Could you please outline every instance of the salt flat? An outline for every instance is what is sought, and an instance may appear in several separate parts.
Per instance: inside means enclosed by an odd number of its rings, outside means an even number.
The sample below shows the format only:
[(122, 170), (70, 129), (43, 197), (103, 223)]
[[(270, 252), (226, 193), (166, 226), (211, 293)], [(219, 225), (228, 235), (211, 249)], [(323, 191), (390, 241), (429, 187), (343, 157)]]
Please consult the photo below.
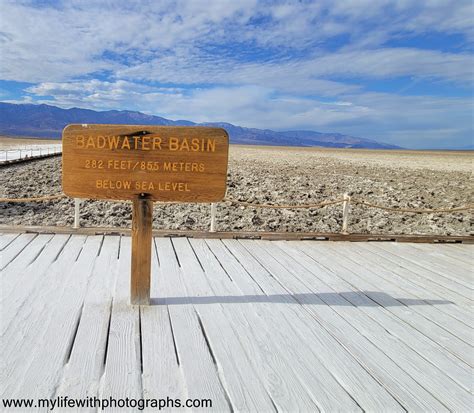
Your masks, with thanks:
[(473, 332), (472, 328), (473, 250), (471, 245), (426, 245), (416, 244), (154, 238), (152, 273), (152, 306), (129, 307), (130, 241), (128, 237), (22, 233), (0, 235), (1, 263), (1, 398), (105, 397), (211, 399), (214, 411), (470, 411), (472, 404)]
[[(311, 204), (341, 198), (345, 192), (354, 198), (364, 199), (371, 203), (400, 208), (451, 208), (473, 202), (472, 168), (473, 152), (376, 151), (346, 149), (231, 146), (226, 194), (230, 198), (257, 204), (293, 205), (298, 204)], [(217, 206), (217, 229), (230, 231), (341, 232), (342, 208), (339, 204), (318, 209), (262, 209), (223, 202)], [(439, 214), (402, 214), (359, 206), (350, 208), (349, 231), (354, 233), (468, 235), (472, 231), (469, 211)], [(31, 197), (61, 193), (61, 159), (56, 158), (20, 165), (13, 165), (0, 168), (0, 196), (7, 198)], [(0, 224), (19, 225), (71, 225), (74, 217), (74, 202), (71, 198), (37, 204), (0, 204)], [(155, 204), (153, 227), (159, 229), (184, 229), (201, 230), (209, 228), (210, 204)], [(127, 203), (87, 200), (83, 203), (81, 218), (85, 226), (130, 227), (131, 209)]]
[(436, 171), (459, 172), (471, 172), (474, 155), (474, 151), (408, 150), (382, 150), (339, 148), (307, 147), (282, 147), (235, 145), (231, 147), (231, 151), (237, 155), (253, 158), (269, 159), (272, 155), (278, 159), (295, 162), (300, 161), (307, 163), (312, 159), (316, 160), (327, 158), (347, 162), (356, 165), (379, 166), (391, 168), (415, 170), (424, 169)]
[(8, 149), (16, 147), (20, 147), (28, 145), (54, 145), (62, 142), (57, 139), (47, 139), (35, 138), (15, 137), (0, 135), (0, 149)]

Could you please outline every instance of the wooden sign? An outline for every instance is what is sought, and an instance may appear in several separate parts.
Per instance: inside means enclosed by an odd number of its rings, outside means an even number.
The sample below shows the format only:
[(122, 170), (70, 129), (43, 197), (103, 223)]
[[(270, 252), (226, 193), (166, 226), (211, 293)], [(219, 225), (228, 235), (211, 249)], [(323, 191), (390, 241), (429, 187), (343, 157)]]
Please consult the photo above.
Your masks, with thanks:
[(62, 177), (64, 193), (75, 198), (133, 200), (132, 223), (132, 246), (131, 269), (131, 305), (148, 305), (150, 301), (152, 226), (153, 201), (192, 202), (217, 202), (225, 196), (227, 175), (228, 153), (228, 136), (225, 130), (220, 128), (116, 125), (68, 125), (63, 132), (63, 172)]
[(130, 200), (137, 199), (140, 194), (144, 194), (153, 201), (194, 202), (215, 202), (224, 198), (226, 187), (228, 156), (228, 136), (225, 130), (220, 128), (117, 125), (88, 125), (68, 125), (63, 132), (63, 191), (69, 196), (76, 198)]

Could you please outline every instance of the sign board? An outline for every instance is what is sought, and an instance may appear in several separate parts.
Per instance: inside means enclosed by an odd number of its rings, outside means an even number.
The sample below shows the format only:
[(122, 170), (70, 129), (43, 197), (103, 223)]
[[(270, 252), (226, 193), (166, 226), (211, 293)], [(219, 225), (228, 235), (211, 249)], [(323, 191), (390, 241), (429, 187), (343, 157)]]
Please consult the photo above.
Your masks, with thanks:
[(64, 193), (71, 197), (82, 198), (125, 200), (133, 200), (132, 219), (132, 239), (130, 301), (134, 305), (148, 305), (150, 301), (152, 226), (153, 201), (192, 202), (218, 202), (225, 196), (227, 175), (228, 151), (228, 136), (225, 130), (220, 128), (117, 125), (84, 125), (68, 125), (63, 132), (62, 176)]
[(218, 202), (225, 196), (227, 175), (228, 153), (228, 136), (226, 131), (220, 128), (198, 127), (121, 125), (68, 125), (63, 132), (63, 192), (71, 197), (78, 198), (132, 200), (145, 196), (152, 201), (189, 202)]

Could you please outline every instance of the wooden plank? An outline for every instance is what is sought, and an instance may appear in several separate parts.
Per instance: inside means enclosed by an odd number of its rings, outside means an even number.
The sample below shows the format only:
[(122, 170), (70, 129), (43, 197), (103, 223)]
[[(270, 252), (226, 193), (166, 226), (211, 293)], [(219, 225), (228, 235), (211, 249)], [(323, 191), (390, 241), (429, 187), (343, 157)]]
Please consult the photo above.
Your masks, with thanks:
[(99, 255), (96, 259), (92, 271), (86, 269), (79, 274), (67, 285), (60, 302), (52, 310), (53, 315), (52, 322), (46, 330), (41, 348), (35, 352), (35, 356), (27, 372), (23, 386), (29, 389), (35, 387), (34, 391), (35, 397), (50, 397), (55, 395), (64, 372), (64, 366), (68, 360), (75, 343), (78, 328), (82, 314), (83, 306), (88, 287), (94, 277), (104, 277), (104, 268), (112, 268), (112, 272), (108, 273), (113, 275), (113, 265), (103, 267), (103, 263), (109, 263), (112, 256), (115, 260), (117, 255), (118, 237), (105, 237)]
[[(447, 350), (469, 365), (473, 366), (473, 356), (470, 345), (456, 337), (454, 334), (440, 327), (428, 319), (421, 316), (416, 312), (411, 310), (405, 306), (400, 306), (400, 302), (387, 294), (381, 294), (371, 291), (375, 286), (366, 281), (367, 276), (357, 278), (357, 283), (364, 286), (364, 294), (381, 305), (411, 326), (441, 345)], [(344, 277), (352, 277), (356, 275), (341, 263), (337, 262), (338, 258), (328, 259), (325, 253), (334, 256), (334, 248), (328, 248), (328, 246), (321, 246), (317, 249), (310, 247), (311, 255), (316, 261), (323, 263), (328, 268)], [(365, 273), (370, 273), (366, 268)]]
[[(378, 347), (402, 368), (421, 385), (432, 394), (436, 394), (446, 406), (453, 410), (460, 411), (466, 410), (472, 403), (472, 397), (466, 390), (453, 381), (435, 366), (431, 364), (414, 352), (401, 342), (388, 334), (384, 328), (375, 323), (357, 307), (353, 306), (340, 294), (336, 293), (295, 260), (288, 260), (285, 255), (275, 251), (276, 247), (260, 241), (252, 243), (252, 251), (258, 254), (258, 259), (267, 256), (272, 257), (288, 270), (277, 273), (278, 278), (283, 282), (289, 281), (291, 276), (303, 282), (306, 287), (319, 294), (322, 300), (332, 307), (335, 311), (347, 320), (362, 334)], [(329, 262), (333, 263), (337, 258), (321, 252), (318, 255), (318, 263), (325, 259), (325, 267)], [(342, 269), (338, 267), (337, 273), (340, 273)]]
[(213, 407), (218, 411), (231, 411), (230, 403), (227, 399), (226, 393), (220, 381), (210, 352), (204, 335), (200, 327), (200, 321), (195, 311), (181, 307), (175, 311), (170, 312), (179, 360), (184, 372), (186, 383), (187, 392), (190, 399), (198, 399), (203, 398), (212, 400)]
[(462, 264), (467, 265), (472, 264), (474, 257), (474, 249), (472, 246), (459, 244), (461, 245), (444, 244), (435, 249), (431, 248), (427, 249), (425, 245), (421, 244), (417, 244), (416, 247), (417, 249), (425, 251), (436, 254), (438, 253), (448, 257), (452, 260), (460, 261)]
[[(22, 395), (27, 394), (33, 398), (49, 397), (54, 398), (63, 373), (64, 366), (68, 359), (76, 337), (77, 329), (82, 313), (84, 297), (91, 276), (97, 276), (94, 264), (94, 272), (82, 267), (68, 283), (61, 298), (51, 310), (51, 321), (47, 326), (39, 348), (35, 352), (18, 392)], [(107, 254), (109, 240), (105, 239), (98, 259), (95, 264), (99, 261), (100, 257)], [(104, 276), (101, 271), (99, 276)]]
[[(412, 282), (412, 274), (406, 271), (401, 270), (389, 262), (380, 259), (378, 255), (369, 249), (362, 249), (360, 244), (352, 246), (351, 250), (353, 258), (363, 262), (371, 266), (373, 275), (391, 284), (389, 290), (395, 286), (400, 292), (400, 298), (407, 294), (415, 300), (421, 300), (421, 303), (425, 302), (440, 311), (461, 322), (471, 330), (472, 316), (471, 311), (464, 311), (454, 302), (447, 300), (442, 291), (438, 293), (436, 291), (436, 283), (432, 285), (435, 289), (433, 290), (430, 285), (424, 284), (421, 286), (416, 283)], [(353, 255), (357, 253), (357, 258)]]
[[(378, 411), (385, 409), (392, 411), (403, 410), (396, 400), (346, 351), (346, 349), (336, 340), (289, 295), (279, 294), (277, 299), (267, 296), (260, 287), (251, 277), (255, 270), (249, 271), (230, 252), (220, 241), (210, 240), (206, 242), (213, 254), (208, 256), (209, 266), (205, 273), (210, 279), (224, 270), (241, 291), (243, 306), (252, 307), (254, 312), (262, 317), (262, 321), (271, 328), (270, 332), (285, 330), (293, 339), (286, 338), (287, 342), (283, 348), (299, 348), (295, 356), (302, 359), (317, 371), (322, 371), (319, 366), (323, 365), (323, 371), (329, 371), (361, 409), (368, 411)], [(190, 241), (204, 266), (207, 260), (204, 254), (198, 252), (199, 245), (202, 241)], [(341, 407), (341, 401), (331, 403), (327, 406), (330, 411)], [(330, 379), (327, 384), (320, 390), (324, 390), (335, 381)], [(337, 386), (327, 391), (336, 390)], [(216, 283), (212, 279), (211, 286)], [(220, 276), (225, 279), (225, 273)], [(241, 297), (235, 296), (237, 300)]]
[(22, 274), (22, 270), (28, 267), (38, 256), (52, 238), (53, 238), (53, 234), (40, 234), (32, 240), (30, 244), (26, 247), (9, 263), (8, 267), (2, 270), (2, 283), (4, 288), (7, 288), (7, 284), (13, 284), (18, 278), (18, 276)]
[[(260, 334), (253, 334), (252, 340), (259, 344), (260, 351), (271, 352), (274, 357), (279, 357), (278, 362), (284, 370), (287, 362), (292, 363), (295, 372), (300, 382), (304, 383), (307, 392), (315, 402), (319, 409), (330, 406), (334, 408), (343, 407), (348, 411), (359, 411), (359, 408), (350, 397), (328, 372), (317, 358), (308, 357), (309, 360), (301, 361), (294, 354), (302, 358), (305, 354), (293, 348), (286, 355), (281, 354), (282, 333), (279, 332), (286, 329), (285, 323), (280, 324), (278, 331), (270, 327), (272, 317), (277, 317), (276, 313), (258, 316), (257, 304), (249, 304), (245, 302), (246, 297), (242, 293), (230, 279), (228, 275), (204, 242), (192, 242), (191, 246), (184, 240), (176, 240), (176, 246), (179, 242), (181, 253), (185, 257), (196, 257), (195, 266), (199, 272), (199, 266), (202, 266), (200, 281), (201, 288), (216, 296), (228, 321), (232, 326), (236, 326), (236, 332), (241, 341), (243, 340), (243, 332), (237, 329), (240, 326), (251, 325), (245, 329), (257, 330)], [(306, 365), (311, 365), (313, 369), (318, 371), (318, 378), (314, 378), (306, 370)], [(210, 322), (205, 324), (206, 330), (215, 327), (215, 334), (219, 334), (220, 325), (216, 326)], [(289, 405), (286, 409), (296, 405), (294, 400), (288, 399)], [(289, 387), (292, 382), (290, 377), (283, 377)], [(232, 304), (225, 301), (236, 297), (236, 303)], [(247, 357), (257, 358), (256, 353), (252, 352)], [(266, 364), (270, 362), (275, 365), (275, 361), (267, 357)], [(261, 363), (254, 363), (253, 369), (257, 370)], [(209, 338), (211, 342), (215, 340), (209, 333)], [(292, 347), (292, 343), (287, 341), (288, 348)], [(199, 307), (209, 308), (207, 303)], [(332, 389), (332, 393), (324, 392), (330, 388)], [(195, 280), (196, 276), (194, 272), (191, 276)], [(244, 344), (244, 348), (248, 348), (248, 344)], [(280, 406), (274, 401), (277, 408)], [(191, 259), (188, 265), (192, 265)], [(298, 349), (301, 350), (301, 343)], [(306, 364), (302, 368), (301, 364)], [(178, 248), (176, 247), (179, 256)]]
[[(474, 275), (472, 270), (474, 263), (474, 257), (468, 262), (463, 260), (458, 257), (454, 257), (446, 247), (445, 245), (441, 245), (434, 248), (430, 246), (422, 244), (412, 244), (414, 249), (420, 252), (425, 258), (429, 257), (432, 262), (439, 263), (447, 264), (453, 267), (454, 271), (451, 272), (451, 275), (462, 280), (472, 281)], [(463, 268), (463, 273), (454, 270), (457, 268)]]
[[(225, 240), (226, 245), (231, 249), (234, 255), (239, 254), (239, 260), (247, 258), (249, 254), (264, 268), (295, 297), (298, 302), (318, 320), (320, 324), (348, 349), (355, 358), (396, 397), (399, 403), (408, 410), (429, 410), (444, 411), (448, 408), (442, 404), (401, 368), (392, 358), (387, 356), (386, 351), (374, 345), (372, 341), (368, 339), (356, 328), (336, 311), (336, 307), (327, 305), (320, 295), (308, 293), (308, 287), (292, 275), (291, 270), (283, 266), (259, 246), (259, 242), (240, 241), (241, 245), (246, 248), (244, 254), (232, 244), (228, 244)], [(259, 279), (259, 283), (262, 287), (266, 279)], [(331, 297), (337, 300), (337, 295)]]
[(450, 251), (455, 257), (463, 258), (466, 262), (471, 263), (474, 258), (474, 249), (471, 247), (466, 245), (458, 244), (448, 244), (447, 246), (446, 244), (446, 249)]
[(442, 248), (430, 249), (430, 253), (421, 253), (410, 245), (398, 245), (392, 249), (421, 266), (452, 280), (468, 288), (471, 292), (473, 291), (472, 282), (473, 275), (472, 266), (463, 263), (458, 261), (452, 262), (447, 261), (446, 257), (442, 257), (440, 258), (436, 256), (436, 251), (442, 251)]
[[(204, 398), (212, 400), (213, 408), (219, 411), (227, 411), (232, 410), (228, 397), (220, 379), (214, 359), (202, 330), (199, 318), (193, 306), (185, 303), (181, 304), (170, 305), (174, 298), (183, 296), (183, 282), (179, 279), (183, 274), (175, 255), (173, 247), (170, 240), (162, 239), (155, 239), (161, 267), (161, 281), (167, 294), (164, 302), (168, 305), (170, 320), (175, 341), (176, 352), (184, 379), (188, 398)], [(193, 282), (192, 278), (189, 282)]]
[[(474, 249), (469, 255), (469, 252), (467, 248), (466, 250), (466, 254), (464, 254), (464, 251), (455, 249), (448, 245), (444, 245), (443, 252), (445, 255), (450, 257), (450, 258), (469, 266), (472, 267), (474, 260)], [(451, 248), (446, 248), (449, 247)]]
[[(4, 398), (27, 398), (54, 397), (54, 388), (58, 384), (63, 364), (67, 359), (68, 349), (73, 338), (88, 278), (99, 250), (102, 237), (88, 237), (79, 256), (72, 266), (70, 261), (58, 261), (46, 272), (43, 285), (38, 289), (30, 304), (22, 306), (21, 311), (16, 318), (15, 328), (6, 335), (1, 337), (2, 357), (1, 382), (7, 384), (0, 390)], [(61, 336), (63, 341), (56, 341), (62, 344), (61, 349), (47, 347), (51, 340), (55, 340)], [(68, 248), (77, 247), (82, 248), (83, 239), (78, 238), (77, 243), (73, 242)]]
[[(53, 237), (53, 234), (40, 234), (34, 238), (9, 264), (5, 271), (5, 277), (12, 273), (16, 274), (33, 263), (40, 254), (41, 252)], [(67, 236), (63, 236), (63, 237), (70, 238)]]
[[(394, 241), (401, 242), (432, 243), (455, 246), (457, 245), (466, 246), (470, 244), (474, 244), (474, 236), (452, 236), (422, 235), (378, 234), (361, 234), (353, 233), (349, 234), (331, 233), (311, 232), (249, 231), (224, 231), (210, 232), (206, 230), (173, 230), (169, 229), (161, 230), (155, 229), (152, 236), (159, 237), (182, 237), (214, 239), (255, 239), (278, 240), (302, 240), (325, 241), (372, 242), (379, 242)], [(129, 228), (107, 227), (82, 227), (76, 229), (70, 226), (65, 227), (57, 226), (44, 226), (0, 225), (0, 232), (5, 233), (42, 233), (94, 235), (130, 235), (131, 231)]]
[(68, 125), (63, 132), (63, 190), (69, 197), (78, 198), (111, 199), (133, 200), (145, 192), (153, 201), (200, 202), (220, 202), (225, 195), (226, 187), (229, 137), (223, 128), (143, 125)]
[(431, 272), (421, 267), (413, 266), (411, 262), (405, 260), (384, 250), (379, 248), (374, 244), (367, 245), (365, 244), (360, 244), (360, 249), (368, 250), (374, 253), (379, 257), (381, 262), (389, 264), (394, 272), (402, 271), (402, 276), (408, 272), (410, 275), (410, 281), (415, 283), (424, 288), (428, 288), (432, 291), (435, 291), (443, 297), (454, 302), (459, 306), (471, 308), (472, 306), (472, 301), (469, 296), (462, 294), (459, 290), (459, 285), (453, 285), (449, 280), (441, 279)]
[(0, 259), (0, 270), (4, 270), (34, 239), (38, 235), (34, 234), (22, 234), (14, 240), (1, 252)]
[[(436, 265), (423, 258), (423, 254), (418, 254), (410, 250), (410, 246), (398, 244), (380, 244), (375, 247), (382, 249), (395, 257), (401, 261), (408, 261), (412, 267), (423, 269), (425, 270), (424, 274), (430, 274), (431, 277), (437, 279), (438, 283), (449, 286), (460, 294), (472, 299), (472, 283), (457, 279), (450, 274), (453, 272), (452, 266), (447, 266), (437, 263)], [(455, 270), (460, 273), (467, 274), (458, 267)]]
[[(449, 343), (446, 348), (452, 350), (450, 346), (461, 339), (468, 347), (472, 339), (472, 329), (455, 319), (446, 315), (429, 304), (415, 297), (380, 278), (376, 278), (375, 266), (365, 264), (361, 266), (361, 257), (357, 256), (351, 260), (351, 249), (337, 244), (335, 245), (327, 245), (318, 247), (318, 251), (324, 252), (341, 258), (335, 265), (327, 268), (344, 268), (343, 273), (349, 277), (353, 282), (368, 290), (367, 295), (373, 300), (381, 305), (387, 306), (388, 310), (421, 331), (425, 331), (428, 337), (436, 338)], [(466, 346), (461, 344), (459, 348), (467, 350)], [(319, 253), (316, 259), (321, 259)], [(440, 327), (446, 331), (441, 331)]]
[[(31, 294), (35, 294), (36, 290), (43, 280), (44, 275), (51, 265), (58, 257), (67, 243), (70, 239), (70, 235), (57, 235), (48, 243), (38, 256), (28, 267), (21, 271), (14, 271), (11, 277), (7, 277), (1, 281), (2, 296), (0, 297), (0, 301), (2, 325), (0, 329), (3, 335), (11, 322), (14, 322), (16, 315), (28, 299)], [(85, 240), (85, 236), (78, 236), (81, 241)], [(68, 258), (75, 259), (74, 257), (67, 255)], [(12, 270), (9, 265), (8, 271)]]
[[(121, 398), (131, 398), (138, 399), (143, 397), (141, 378), (142, 371), (141, 364), (141, 343), (140, 330), (139, 307), (129, 304), (130, 275), (129, 271), (130, 257), (130, 246), (129, 239), (124, 239), (121, 246), (120, 258), (118, 262), (116, 250), (113, 262), (118, 266), (118, 274), (114, 293), (106, 353), (104, 373), (102, 377), (99, 397), (107, 399), (111, 397), (116, 399)], [(101, 266), (102, 273), (107, 271), (107, 266)], [(111, 411), (120, 411), (120, 408), (110, 408)]]
[[(166, 301), (168, 294), (168, 279), (172, 277), (169, 281), (175, 283), (174, 276), (176, 270), (174, 266), (166, 267), (171, 260), (163, 260), (164, 269), (159, 264), (154, 241), (153, 243), (152, 278), (151, 289), (152, 305), (140, 307), (143, 371), (142, 376), (143, 398), (186, 400), (187, 394), (182, 371), (178, 362), (173, 331)], [(166, 277), (161, 271), (166, 271)]]
[(8, 245), (16, 239), (19, 235), (18, 233), (2, 233), (2, 237), (0, 239), (0, 251), (4, 250)]
[[(277, 245), (281, 248), (281, 255), (287, 254), (309, 271), (329, 288), (329, 294), (338, 293), (353, 305), (369, 316), (384, 329), (392, 334), (431, 363), (439, 368), (452, 379), (470, 392), (472, 385), (472, 369), (460, 362), (456, 357), (445, 351), (436, 343), (432, 341), (415, 329), (404, 323), (384, 307), (375, 305), (373, 300), (361, 289), (357, 288), (359, 284), (351, 278), (347, 281), (344, 273), (351, 272), (363, 275), (368, 279), (368, 271), (365, 267), (361, 273), (356, 261), (350, 259), (350, 248), (345, 248), (342, 255), (348, 258), (347, 267), (333, 271), (329, 268), (322, 266), (310, 257), (310, 251), (307, 255), (301, 246), (294, 246), (290, 243), (285, 242)], [(328, 253), (327, 258), (331, 259), (332, 255)], [(347, 262), (341, 259), (337, 262)], [(372, 265), (367, 263), (367, 267)], [(354, 248), (355, 244), (350, 246)]]
[(41, 295), (53, 294), (54, 289), (59, 290), (64, 286), (63, 282), (64, 278), (57, 275), (65, 265), (71, 265), (79, 254), (87, 237), (83, 236), (73, 237), (69, 242), (68, 248), (60, 255), (56, 261), (52, 260), (49, 253), (51, 249), (45, 250), (45, 262), (41, 264), (43, 272), (38, 272), (38, 279), (35, 286), (31, 284), (30, 288), (17, 288), (14, 292), (10, 292), (2, 286), (1, 291), (2, 294), (0, 303), (1, 327), (1, 337), (9, 337), (18, 333), (19, 327), (23, 328), (23, 324), (26, 320), (25, 326), (26, 332), (30, 326), (30, 322), (36, 320), (38, 314), (33, 311), (36, 306), (43, 308), (41, 301)]
[[(366, 250), (358, 244), (347, 245), (341, 253), (337, 244), (324, 243), (322, 247), (328, 254), (328, 267), (341, 264), (348, 272), (341, 275), (315, 263), (294, 243), (294, 251), (269, 242), (168, 239), (157, 239), (159, 255), (153, 258), (152, 305), (133, 315), (128, 304), (123, 314), (118, 304), (113, 315), (117, 317), (109, 339), (120, 341), (121, 350), (106, 348), (111, 295), (108, 285), (113, 283), (116, 265), (129, 275), (130, 241), (128, 237), (128, 259), (110, 249), (111, 265), (100, 261), (110, 246), (106, 236), (99, 258), (88, 240), (81, 254), (83, 238), (71, 237), (63, 251), (60, 239), (56, 236), (41, 250), (39, 239), (33, 242), (4, 270), (4, 275), (16, 265), (23, 267), (27, 256), (35, 260), (22, 271), (15, 283), (26, 284), (17, 296), (9, 296), (2, 287), (1, 302), (12, 302), (17, 309), (7, 317), (16, 323), (4, 325), (4, 312), (0, 306), (1, 344), (0, 394), (4, 397), (54, 397), (60, 395), (104, 395), (103, 389), (122, 388), (125, 392), (114, 391), (115, 397), (141, 397), (212, 398), (216, 410), (253, 411), (294, 410), (296, 404), (302, 410), (401, 410), (463, 410), (473, 399), (467, 392), (471, 385), (468, 366), (448, 353), (440, 353), (438, 344), (410, 325), (417, 313), (448, 330), (450, 316), (454, 319), (454, 332), (462, 327), (457, 320), (469, 323), (467, 299), (462, 298), (464, 312), (442, 311), (444, 304), (433, 304), (429, 313), (415, 305), (406, 315), (394, 314), (393, 301), (376, 295), (377, 286), (400, 302), (429, 297), (423, 293), (423, 285), (431, 295), (431, 286), (437, 286), (439, 295), (445, 288), (420, 277), (419, 283), (390, 281), (390, 265), (380, 259), (383, 253), (368, 253), (367, 266), (358, 263)], [(115, 287), (128, 296), (126, 277)], [(320, 244), (307, 242), (303, 244), (306, 253)], [(416, 293), (401, 295), (411, 284), (417, 287)], [(370, 305), (377, 296), (387, 308)], [(397, 268), (399, 280), (412, 274)], [(199, 382), (210, 373), (212, 384)], [(120, 371), (113, 361), (127, 367)]]
[(132, 244), (131, 267), (130, 298), (131, 305), (149, 305), (150, 301), (150, 283), (151, 261), (152, 227), (153, 202), (148, 198), (140, 197), (142, 198), (133, 200), (132, 219)]
[[(104, 369), (111, 313), (112, 299), (118, 268), (116, 253), (118, 237), (106, 237), (101, 253), (97, 259), (87, 289), (81, 314), (73, 344), (56, 393), (57, 397), (66, 397), (80, 399), (99, 396), (100, 382)], [(96, 411), (96, 409), (77, 408), (76, 411)]]
[[(233, 306), (231, 315), (229, 314), (224, 304), (210, 302), (208, 305), (196, 303), (194, 305), (199, 314), (212, 306), (212, 314), (224, 313), (225, 319), (219, 322), (219, 327), (229, 322), (238, 336), (238, 340), (246, 351), (254, 370), (258, 370), (267, 390), (277, 408), (285, 410), (293, 409), (318, 410), (318, 406), (314, 402), (311, 395), (304, 386), (303, 382), (294, 370), (289, 370), (290, 366), (276, 343), (272, 342), (266, 327), (262, 330), (255, 323), (259, 320), (249, 319), (243, 315), (238, 306)], [(185, 238), (173, 240), (173, 244), (182, 267), (186, 286), (191, 286), (190, 294), (199, 297), (213, 299), (214, 295), (223, 296), (218, 290), (214, 291), (207, 283), (202, 269), (186, 239)], [(214, 337), (209, 335), (208, 323), (203, 324), (203, 331), (207, 331), (206, 336), (212, 348), (217, 347)], [(230, 382), (231, 378), (225, 378), (236, 373), (232, 372), (222, 373), (224, 380)], [(222, 362), (220, 357), (216, 362), (218, 367)], [(226, 389), (231, 392), (230, 386)]]

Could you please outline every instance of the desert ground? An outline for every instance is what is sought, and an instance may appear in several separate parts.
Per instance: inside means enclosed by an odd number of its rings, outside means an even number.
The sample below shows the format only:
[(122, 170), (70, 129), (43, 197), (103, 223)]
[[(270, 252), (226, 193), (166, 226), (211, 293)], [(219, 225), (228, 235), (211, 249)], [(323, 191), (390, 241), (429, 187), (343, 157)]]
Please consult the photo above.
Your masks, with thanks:
[[(449, 208), (472, 202), (474, 190), (472, 183), (473, 152), (427, 151), (392, 151), (310, 148), (259, 147), (232, 145), (230, 151), (228, 182), (228, 198), (254, 203), (289, 204), (307, 204), (340, 198), (344, 193), (373, 203), (404, 208)], [(217, 207), (217, 230), (341, 232), (342, 206), (338, 205), (317, 209), (262, 209), (223, 202)], [(404, 214), (352, 205), (348, 231), (356, 233), (468, 235), (472, 233), (473, 220), (470, 212), (423, 214)], [(18, 198), (61, 193), (61, 158), (55, 157), (41, 160), (0, 167), (0, 197)], [(64, 199), (57, 201), (30, 203), (0, 203), (0, 225), (47, 225), (68, 226), (73, 223), (74, 207), (73, 199)], [(210, 204), (167, 204), (155, 203), (153, 227), (167, 229), (209, 229)], [(131, 223), (131, 207), (130, 203), (85, 200), (81, 209), (81, 222), (83, 226), (102, 226), (129, 227)]]

